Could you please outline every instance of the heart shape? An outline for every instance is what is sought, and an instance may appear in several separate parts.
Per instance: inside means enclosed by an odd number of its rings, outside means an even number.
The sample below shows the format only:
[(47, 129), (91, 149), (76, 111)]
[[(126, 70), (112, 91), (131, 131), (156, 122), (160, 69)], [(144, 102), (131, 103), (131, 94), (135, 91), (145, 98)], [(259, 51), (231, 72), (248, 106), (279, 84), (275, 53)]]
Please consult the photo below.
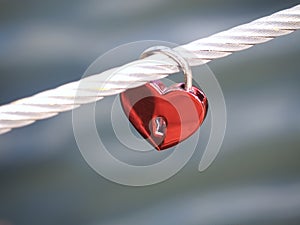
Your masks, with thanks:
[(138, 132), (151, 144), (158, 150), (162, 150), (173, 146), (186, 139), (196, 131), (202, 123), (207, 113), (208, 105), (207, 99), (204, 93), (199, 89), (193, 86), (191, 91), (185, 91), (183, 83), (173, 85), (167, 88), (161, 81), (155, 81), (136, 88), (126, 90), (126, 91), (120, 94), (121, 103), (124, 111), (129, 120)]

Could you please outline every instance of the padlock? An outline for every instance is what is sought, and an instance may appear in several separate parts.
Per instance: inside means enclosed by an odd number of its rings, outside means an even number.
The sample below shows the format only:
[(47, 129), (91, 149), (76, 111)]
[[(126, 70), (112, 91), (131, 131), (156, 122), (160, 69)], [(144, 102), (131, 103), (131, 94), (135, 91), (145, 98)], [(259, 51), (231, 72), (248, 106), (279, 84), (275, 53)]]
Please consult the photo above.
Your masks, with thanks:
[(175, 61), (183, 72), (185, 76), (185, 83), (180, 83), (167, 87), (160, 81), (153, 81), (139, 87), (129, 89), (120, 94), (120, 98), (123, 110), (131, 123), (135, 128), (155, 149), (160, 150), (166, 149), (176, 145), (191, 136), (200, 126), (203, 122), (206, 116), (208, 108), (208, 103), (207, 98), (201, 89), (192, 86), (192, 72), (186, 60), (173, 50), (165, 47), (155, 47), (147, 50), (142, 54), (142, 58), (159, 53), (166, 55)]

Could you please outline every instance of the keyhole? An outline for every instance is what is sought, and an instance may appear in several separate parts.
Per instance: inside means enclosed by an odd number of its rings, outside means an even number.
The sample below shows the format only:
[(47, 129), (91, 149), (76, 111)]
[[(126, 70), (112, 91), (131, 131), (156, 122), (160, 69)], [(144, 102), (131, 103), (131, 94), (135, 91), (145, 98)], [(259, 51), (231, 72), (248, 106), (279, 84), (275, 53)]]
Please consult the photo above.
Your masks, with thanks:
[(163, 117), (157, 116), (159, 117), (157, 117), (153, 119), (151, 125), (152, 123), (152, 134), (157, 137), (164, 137), (166, 133), (167, 125), (165, 118)]

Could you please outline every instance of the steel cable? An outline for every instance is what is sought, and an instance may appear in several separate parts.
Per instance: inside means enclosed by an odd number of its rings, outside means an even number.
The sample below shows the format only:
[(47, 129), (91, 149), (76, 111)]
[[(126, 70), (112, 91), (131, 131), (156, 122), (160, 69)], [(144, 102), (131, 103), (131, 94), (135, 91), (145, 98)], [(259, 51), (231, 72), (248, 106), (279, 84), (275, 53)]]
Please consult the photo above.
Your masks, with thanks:
[[(118, 94), (129, 88), (140, 86), (150, 81), (160, 79), (179, 71), (178, 67), (173, 61), (162, 55), (157, 55), (138, 60), (120, 67), (114, 68), (58, 87), (50, 90), (44, 91), (35, 95), (12, 102), (6, 105), (0, 106), (0, 135), (8, 132), (14, 128), (25, 126), (39, 120), (55, 116), (59, 113), (76, 108), (83, 104), (94, 102), (99, 100), (106, 96)], [(174, 50), (180, 53), (187, 61), (192, 66), (197, 66), (208, 62), (215, 59), (227, 56), (234, 52), (247, 49), (257, 44), (266, 42), (280, 36), (288, 34), (300, 28), (300, 4), (296, 6), (253, 21), (207, 37), (174, 48)]]

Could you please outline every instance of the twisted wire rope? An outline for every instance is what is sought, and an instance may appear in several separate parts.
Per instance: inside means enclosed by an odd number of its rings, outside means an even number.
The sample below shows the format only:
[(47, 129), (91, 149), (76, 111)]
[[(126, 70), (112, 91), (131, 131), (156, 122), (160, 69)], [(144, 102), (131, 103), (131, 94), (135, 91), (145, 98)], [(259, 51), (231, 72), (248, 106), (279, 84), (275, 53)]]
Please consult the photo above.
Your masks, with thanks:
[[(162, 55), (156, 55), (138, 60), (120, 67), (113, 68), (98, 74), (93, 75), (74, 82), (68, 83), (53, 89), (44, 91), (29, 97), (18, 100), (5, 105), (0, 106), (0, 135), (10, 131), (14, 128), (25, 126), (39, 120), (55, 116), (59, 113), (77, 108), (83, 104), (94, 102), (100, 100), (106, 96), (118, 94), (127, 89), (140, 86), (150, 81), (160, 79), (174, 73), (179, 72), (179, 68), (174, 61)], [(253, 21), (207, 37), (173, 48), (186, 59), (190, 66), (196, 66), (204, 64), (212, 60), (230, 55), (234, 52), (247, 49), (257, 44), (266, 42), (280, 36), (288, 34), (300, 28), (300, 4), (293, 7)]]

